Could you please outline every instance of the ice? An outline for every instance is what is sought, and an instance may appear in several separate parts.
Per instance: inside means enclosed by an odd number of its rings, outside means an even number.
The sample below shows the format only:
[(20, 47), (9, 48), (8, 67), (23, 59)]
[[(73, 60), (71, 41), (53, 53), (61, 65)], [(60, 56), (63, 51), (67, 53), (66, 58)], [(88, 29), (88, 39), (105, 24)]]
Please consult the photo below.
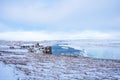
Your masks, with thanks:
[(120, 59), (120, 40), (70, 40), (66, 42), (68, 44), (63, 46), (66, 46), (71, 47), (75, 49), (81, 50), (85, 53), (82, 55), (89, 57), (97, 58), (108, 59)]

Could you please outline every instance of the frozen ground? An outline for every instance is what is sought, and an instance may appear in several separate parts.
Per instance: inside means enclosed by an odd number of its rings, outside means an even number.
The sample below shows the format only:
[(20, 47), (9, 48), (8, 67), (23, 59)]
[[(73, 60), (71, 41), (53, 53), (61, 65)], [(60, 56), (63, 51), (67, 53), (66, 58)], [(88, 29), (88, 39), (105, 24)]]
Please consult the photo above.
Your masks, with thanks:
[[(104, 59), (99, 59), (84, 57), (80, 56), (78, 57), (70, 56), (54, 55), (42, 54), (28, 53), (27, 51), (19, 50), (20, 51), (14, 50), (16, 51), (7, 50), (7, 51), (2, 49), (1, 51), (0, 49), (0, 80), (120, 80), (120, 60)], [(8, 45), (8, 43), (3, 44), (2, 42), (2, 45)], [(52, 42), (51, 45), (53, 44)], [(9, 44), (10, 46), (10, 43)], [(2, 73), (4, 74), (1, 74)]]
[(7, 79), (12, 80), (17, 80), (17, 78), (15, 74), (14, 75), (14, 71), (13, 68), (9, 66), (4, 64), (1, 62), (0, 63), (0, 80), (9, 80)]

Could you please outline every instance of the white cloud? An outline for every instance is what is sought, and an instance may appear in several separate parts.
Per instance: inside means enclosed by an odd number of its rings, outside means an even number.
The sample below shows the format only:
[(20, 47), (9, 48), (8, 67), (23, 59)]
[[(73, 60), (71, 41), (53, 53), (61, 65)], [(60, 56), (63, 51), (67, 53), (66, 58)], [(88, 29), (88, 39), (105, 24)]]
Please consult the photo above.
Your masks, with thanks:
[(29, 41), (34, 40), (43, 40), (46, 39), (44, 40), (48, 39), (47, 40), (51, 37), (49, 35), (43, 32), (2, 32), (4, 33), (0, 33), (0, 38), (4, 40), (31, 40)]
[(109, 4), (107, 4), (108, 2), (108, 0), (102, 0), (98, 1), (94, 0), (61, 0), (52, 5), (47, 4), (39, 1), (33, 0), (28, 1), (28, 0), (27, 1), (23, 0), (24, 1), (17, 1), (9, 3), (4, 4), (2, 8), (3, 8), (3, 16), (0, 17), (4, 17), (11, 20), (30, 23), (43, 23), (47, 24), (54, 23), (61, 21), (65, 19), (69, 16), (70, 18), (71, 14), (72, 16), (76, 16), (72, 14), (74, 13), (77, 13), (79, 11), (82, 13), (89, 14), (89, 12), (91, 12), (95, 10), (95, 11), (101, 8), (102, 9), (104, 9), (106, 5), (111, 5), (110, 3), (114, 2), (115, 1), (109, 0)]
[(12, 3), (9, 3), (5, 5), (3, 5), (3, 17), (7, 17), (6, 18), (11, 20), (11, 19), (13, 20), (26, 22), (41, 23), (48, 23), (55, 22), (65, 17), (66, 16), (67, 16), (76, 10), (75, 7), (76, 9), (79, 5), (78, 2), (79, 4), (79, 0), (62, 0), (60, 3), (60, 1), (57, 3), (51, 6), (47, 5), (43, 3), (37, 2), (25, 2), (24, 0), (25, 4), (17, 2), (13, 5)]
[(74, 33), (66, 33), (68, 32), (64, 33), (60, 33), (60, 32), (55, 34), (53, 33), (48, 33), (43, 31), (39, 32), (22, 32), (18, 31), (20, 32), (4, 32), (0, 33), (0, 39), (5, 40), (27, 40), (32, 41), (32, 40), (36, 41), (41, 40), (60, 40), (71, 39), (75, 40), (73, 39), (118, 39), (116, 38), (120, 36), (120, 35), (117, 34), (119, 33), (105, 33), (99, 32), (95, 31), (97, 32), (93, 31), (86, 31)]
[[(36, 28), (39, 27), (38, 29), (47, 30), (53, 32), (55, 27), (57, 31), (56, 32), (60, 30), (64, 32), (64, 31), (68, 31), (68, 29), (72, 30), (76, 30), (76, 31), (89, 29), (94, 30), (96, 30), (96, 26), (97, 27), (102, 30), (107, 26), (107, 28), (109, 31), (108, 26), (119, 26), (120, 24), (120, 17), (117, 17), (119, 16), (114, 14), (114, 10), (120, 6), (116, 5), (115, 5), (117, 0), (59, 0), (52, 4), (46, 3), (44, 1), (42, 2), (39, 0), (23, 0), (17, 1), (13, 0), (11, 1), (6, 1), (2, 4), (4, 5), (0, 5), (0, 19), (2, 20), (12, 21), (11, 26), (12, 29), (12, 25), (17, 24), (16, 27), (21, 26), (23, 29), (28, 30), (32, 30), (27, 28), (29, 28), (35, 29)], [(80, 33), (77, 37), (80, 37), (78, 36), (85, 38), (85, 36), (89, 37), (93, 37), (91, 36), (86, 36), (88, 35), (84, 33), (84, 34)], [(7, 29), (9, 27), (0, 27), (3, 29)], [(69, 34), (64, 37), (71, 37), (71, 33), (69, 36)], [(24, 23), (30, 25), (30, 27), (25, 25), (24, 24)], [(105, 35), (100, 37), (109, 36), (105, 34), (104, 34)], [(113, 13), (109, 14), (109, 10)], [(44, 34), (49, 36), (51, 36), (46, 33)], [(22, 21), (23, 25), (21, 25), (21, 23)], [(42, 29), (42, 26), (45, 26), (45, 28), (43, 27)], [(74, 36), (74, 38), (76, 34), (77, 35), (76, 33)], [(34, 28), (34, 25), (36, 27)], [(27, 27), (25, 28), (23, 28), (23, 27)], [(60, 27), (60, 28), (56, 28), (58, 27)], [(105, 16), (108, 15), (107, 17)], [(102, 26), (101, 28), (99, 27)], [(99, 31), (98, 28), (97, 30)], [(62, 33), (65, 34), (67, 33)], [(98, 34), (100, 33), (95, 33)], [(47, 39), (49, 38), (44, 38)], [(116, 8), (114, 8), (115, 6)], [(19, 29), (21, 28), (17, 28)], [(15, 26), (14, 27), (15, 29)]]

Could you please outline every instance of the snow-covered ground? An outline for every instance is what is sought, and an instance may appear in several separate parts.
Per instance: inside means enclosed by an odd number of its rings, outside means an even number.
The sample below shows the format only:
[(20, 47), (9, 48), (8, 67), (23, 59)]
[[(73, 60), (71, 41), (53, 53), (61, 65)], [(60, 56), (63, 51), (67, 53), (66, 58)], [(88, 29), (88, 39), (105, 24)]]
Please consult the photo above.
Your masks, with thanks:
[(17, 80), (17, 78), (15, 74), (14, 73), (14, 69), (13, 68), (9, 66), (4, 64), (5, 63), (0, 62), (0, 80)]
[[(75, 57), (77, 56), (69, 56), (57, 55), (45, 54), (33, 53), (29, 53), (25, 50), (26, 51), (18, 50), (16, 49), (12, 51), (10, 49), (9, 51), (7, 47), (1, 50), (0, 48), (0, 80), (120, 80), (120, 59), (115, 60), (109, 59), (98, 59), (86, 57), (81, 56)], [(85, 45), (79, 46), (81, 45), (77, 42), (73, 43), (74, 41), (58, 42), (58, 41), (56, 42), (51, 42), (43, 43), (41, 41), (41, 44), (51, 45), (58, 44), (70, 46), (75, 48), (75, 46), (79, 47), (79, 49), (84, 49), (83, 47), (87, 45)], [(9, 43), (5, 43), (4, 41), (4, 45), (2, 42), (2, 45), (7, 46), (12, 45)], [(12, 42), (12, 44), (18, 43), (16, 42)], [(23, 44), (24, 44), (24, 42), (20, 42)], [(94, 43), (92, 42), (93, 43), (89, 43), (90, 44)], [(87, 43), (83, 43), (86, 44), (88, 44)], [(97, 42), (96, 44), (98, 44)], [(81, 43), (82, 45), (82, 42)], [(87, 46), (88, 48), (88, 45)], [(117, 46), (118, 48), (118, 45)], [(2, 73), (4, 74), (1, 74)]]

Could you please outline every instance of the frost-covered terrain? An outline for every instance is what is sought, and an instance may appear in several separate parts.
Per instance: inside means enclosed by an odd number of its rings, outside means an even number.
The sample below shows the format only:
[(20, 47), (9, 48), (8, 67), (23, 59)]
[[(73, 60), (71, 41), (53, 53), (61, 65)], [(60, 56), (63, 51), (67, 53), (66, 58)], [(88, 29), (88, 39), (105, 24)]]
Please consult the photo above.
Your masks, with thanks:
[[(81, 56), (68, 56), (60, 55), (44, 54), (34, 53), (30, 53), (25, 49), (9, 49), (9, 46), (18, 46), (23, 44), (27, 44), (36, 43), (34, 42), (24, 42), (18, 41), (20, 42), (12, 41), (3, 41), (1, 42), (0, 43), (0, 80), (120, 80), (120, 59), (100, 59), (87, 57)], [(52, 45), (57, 44), (74, 47), (74, 48), (78, 49), (85, 49), (86, 51), (85, 47), (90, 45), (91, 46), (95, 46), (96, 45), (100, 47), (101, 46), (107, 46), (108, 44), (107, 40), (106, 43), (101, 45), (101, 42), (95, 43), (92, 45), (94, 43), (92, 42), (69, 41), (41, 41), (43, 42), (39, 42), (43, 45)], [(115, 42), (117, 41), (110, 43), (109, 42), (109, 46), (115, 47), (119, 47), (119, 42)], [(107, 52), (106, 54), (108, 54)], [(88, 56), (88, 53), (87, 54)]]

